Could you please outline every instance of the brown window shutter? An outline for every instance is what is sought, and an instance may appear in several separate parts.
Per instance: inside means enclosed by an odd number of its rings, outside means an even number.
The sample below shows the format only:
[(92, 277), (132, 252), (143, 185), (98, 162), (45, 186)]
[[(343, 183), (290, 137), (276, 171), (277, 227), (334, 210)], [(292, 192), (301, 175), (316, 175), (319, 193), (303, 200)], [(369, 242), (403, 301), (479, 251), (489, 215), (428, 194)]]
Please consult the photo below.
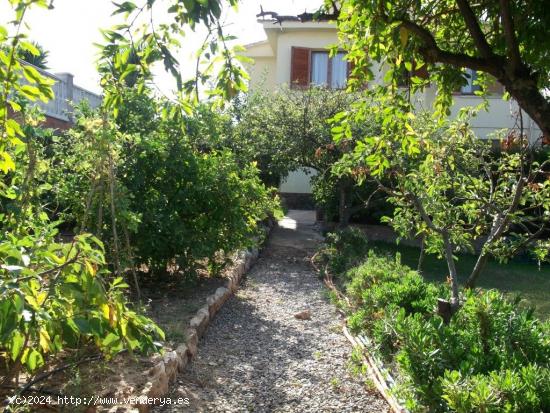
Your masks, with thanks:
[(291, 87), (305, 87), (309, 86), (310, 80), (310, 55), (311, 57), (310, 49), (306, 48), (296, 47), (292, 47), (291, 52)]

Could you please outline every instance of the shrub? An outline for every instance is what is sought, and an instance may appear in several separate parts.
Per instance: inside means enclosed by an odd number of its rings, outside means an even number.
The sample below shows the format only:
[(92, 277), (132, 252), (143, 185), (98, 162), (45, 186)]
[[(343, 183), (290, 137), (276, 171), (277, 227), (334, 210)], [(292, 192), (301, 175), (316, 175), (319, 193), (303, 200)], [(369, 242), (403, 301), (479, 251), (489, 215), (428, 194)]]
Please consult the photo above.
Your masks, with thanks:
[(450, 408), (458, 413), (483, 412), (517, 412), (534, 413), (550, 411), (550, 369), (533, 364), (529, 364), (517, 370), (506, 369), (496, 372), (492, 372), (488, 375), (474, 375), (466, 378), (459, 371), (446, 372), (441, 382), (443, 397)]
[[(155, 119), (156, 129), (152, 130), (149, 125), (152, 114), (144, 110), (143, 102), (132, 102), (133, 114), (128, 107), (118, 115), (129, 122), (122, 128), (87, 108), (81, 108), (77, 126), (69, 134), (69, 139), (57, 138), (49, 146), (51, 170), (49, 179), (54, 184), (59, 215), (76, 227), (76, 232), (86, 229), (93, 231), (106, 244), (110, 262), (122, 261), (121, 268), (144, 264), (156, 275), (163, 275), (168, 268), (177, 269), (186, 277), (193, 278), (197, 266), (207, 262), (212, 265), (220, 252), (229, 252), (249, 246), (260, 232), (257, 223), (278, 210), (278, 198), (261, 183), (255, 163), (239, 164), (234, 154), (228, 150), (200, 152), (191, 138), (169, 119)], [(189, 129), (195, 129), (191, 118)], [(114, 224), (119, 234), (115, 238)], [(129, 131), (121, 134), (120, 129)]]
[(399, 257), (380, 256), (371, 251), (364, 262), (346, 273), (346, 291), (354, 308), (348, 320), (352, 329), (369, 334), (374, 344), (374, 348), (393, 368), (400, 382), (397, 393), (407, 400), (407, 405), (412, 411), (457, 412), (491, 411), (528, 412), (548, 411), (550, 389), (549, 381), (550, 355), (549, 323), (544, 323), (533, 317), (533, 311), (519, 309), (517, 301), (510, 301), (497, 291), (465, 292), (462, 309), (446, 324), (434, 311), (435, 299), (449, 293), (444, 286), (425, 282), (418, 273), (401, 264)]
[(355, 228), (349, 227), (347, 229), (327, 234), (324, 246), (318, 256), (318, 261), (325, 266), (331, 275), (338, 277), (344, 275), (347, 270), (363, 262), (369, 249), (368, 245), (368, 241), (364, 233), (360, 230)]
[(258, 231), (257, 222), (276, 212), (278, 206), (277, 199), (260, 181), (255, 165), (249, 164), (241, 169), (229, 151), (215, 152), (204, 154), (197, 153), (183, 141), (175, 137), (155, 136), (141, 142), (132, 149), (133, 156), (128, 156), (124, 184), (132, 195), (130, 209), (140, 216), (134, 243), (138, 262), (146, 263), (155, 271), (163, 271), (172, 260), (189, 275), (193, 275), (193, 270), (200, 260), (212, 259), (218, 251), (230, 252), (250, 245)]
[(59, 242), (56, 224), (49, 222), (47, 215), (43, 213), (35, 213), (30, 206), (20, 221), (22, 228), (12, 229), (9, 220), (3, 219), (0, 223), (3, 231), (0, 240), (0, 260), (3, 264), (0, 273), (0, 348), (7, 373), (5, 379), (17, 379), (21, 371), (34, 373), (45, 364), (47, 358), (69, 348), (75, 349), (90, 343), (108, 355), (113, 355), (124, 349), (148, 352), (158, 350), (153, 340), (165, 337), (153, 321), (133, 310), (125, 295), (127, 285), (121, 277), (112, 277), (106, 266), (102, 242), (89, 234), (76, 235), (69, 243)]
[(407, 314), (419, 313), (424, 314), (431, 314), (437, 297), (445, 293), (434, 284), (427, 284), (417, 272), (402, 264), (398, 255), (393, 259), (383, 256), (379, 256), (371, 249), (366, 260), (363, 264), (348, 271), (347, 277), (350, 281), (347, 286), (347, 294), (353, 299), (356, 304), (368, 309), (385, 309), (391, 307), (403, 308)]

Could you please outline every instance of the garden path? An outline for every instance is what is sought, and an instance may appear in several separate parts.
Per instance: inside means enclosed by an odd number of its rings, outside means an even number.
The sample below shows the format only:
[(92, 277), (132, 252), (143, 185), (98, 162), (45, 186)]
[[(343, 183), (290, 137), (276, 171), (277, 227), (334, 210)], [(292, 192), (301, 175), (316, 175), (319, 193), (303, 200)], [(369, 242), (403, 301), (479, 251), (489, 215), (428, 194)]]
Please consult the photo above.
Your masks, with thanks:
[[(290, 211), (287, 217), (279, 222), (258, 261), (248, 274), (237, 294), (226, 303), (212, 322), (200, 343), (197, 357), (178, 378), (170, 394), (170, 398), (188, 397), (191, 405), (176, 407), (158, 407), (155, 411), (159, 413), (188, 411), (197, 412), (385, 412), (389, 411), (386, 402), (375, 390), (368, 389), (361, 378), (351, 374), (349, 366), (350, 346), (342, 332), (342, 320), (326, 297), (323, 285), (311, 267), (309, 260), (322, 238), (316, 229), (313, 211)], [(310, 310), (311, 320), (297, 319), (294, 314)]]

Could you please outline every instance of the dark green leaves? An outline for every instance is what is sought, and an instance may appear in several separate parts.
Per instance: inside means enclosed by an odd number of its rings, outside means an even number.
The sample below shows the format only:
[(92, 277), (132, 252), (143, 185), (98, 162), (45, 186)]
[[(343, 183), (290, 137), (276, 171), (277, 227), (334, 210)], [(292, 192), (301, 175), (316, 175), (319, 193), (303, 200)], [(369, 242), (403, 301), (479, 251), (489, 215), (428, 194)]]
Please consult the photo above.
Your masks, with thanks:
[(130, 1), (125, 1), (121, 3), (112, 2), (115, 7), (115, 9), (112, 14), (113, 15), (124, 13), (128, 15), (134, 11), (137, 7), (137, 6), (134, 2)]

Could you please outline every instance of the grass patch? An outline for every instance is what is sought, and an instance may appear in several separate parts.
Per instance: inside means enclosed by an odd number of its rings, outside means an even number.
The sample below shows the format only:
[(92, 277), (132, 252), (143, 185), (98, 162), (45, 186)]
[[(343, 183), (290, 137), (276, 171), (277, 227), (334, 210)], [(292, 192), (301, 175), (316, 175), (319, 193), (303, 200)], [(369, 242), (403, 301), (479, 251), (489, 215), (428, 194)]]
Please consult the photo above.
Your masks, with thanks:
[[(523, 305), (534, 307), (536, 315), (542, 319), (550, 319), (550, 265), (544, 263), (540, 269), (534, 261), (523, 257), (518, 257), (504, 265), (494, 261), (489, 261), (478, 281), (478, 286), (487, 289), (495, 289), (513, 296), (520, 295), (523, 299)], [(420, 252), (418, 248), (377, 241), (368, 243), (380, 252), (400, 253), (404, 264), (416, 269)], [(432, 255), (426, 255), (423, 263), (422, 274), (428, 281), (445, 282), (448, 274), (446, 262)], [(460, 283), (464, 282), (467, 276), (471, 271), (475, 263), (475, 256), (465, 254), (458, 257), (457, 266)]]

